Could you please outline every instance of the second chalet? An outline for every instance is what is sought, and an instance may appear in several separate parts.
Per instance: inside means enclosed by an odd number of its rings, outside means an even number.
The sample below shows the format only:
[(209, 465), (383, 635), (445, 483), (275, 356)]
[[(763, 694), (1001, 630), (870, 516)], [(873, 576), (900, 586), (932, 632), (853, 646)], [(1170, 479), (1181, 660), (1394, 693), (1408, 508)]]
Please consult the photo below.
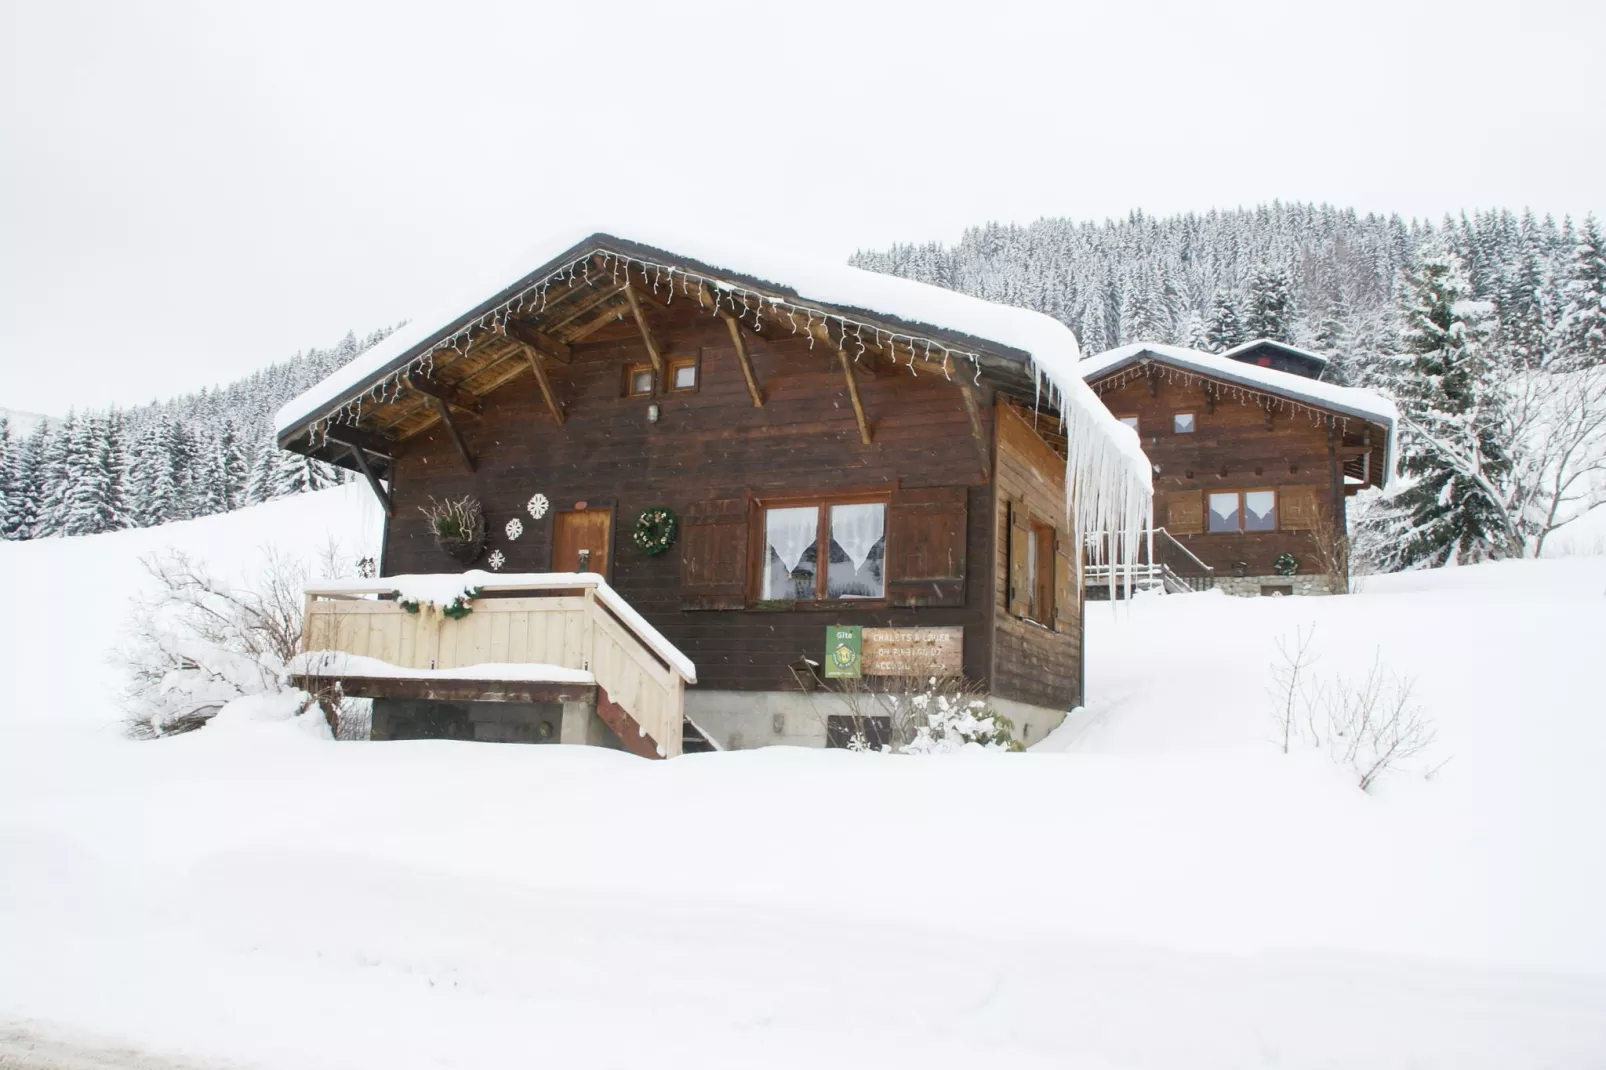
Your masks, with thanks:
[(851, 268), (793, 262), (770, 249), (742, 252), (596, 232), (550, 245), (452, 311), (414, 322), (285, 407), (276, 421), (281, 446), (345, 466), (369, 481), (388, 513), (378, 577), (310, 587), (301, 670), (306, 684), (374, 698), (373, 737), (592, 743), (666, 757), (692, 746), (841, 745), (850, 729), (836, 689), (855, 677), (871, 687), (933, 674), (970, 680), (1031, 744), (1083, 701), (1081, 545), (1088, 530), (1138, 531), (1148, 525), (1151, 469), (1134, 433), (1109, 413), (1082, 379), (1072, 333), (1046, 316)]
[[(1139, 574), (1143, 581), (1179, 589), (1209, 587), (1240, 595), (1322, 594), (1347, 581), (1347, 555), (1343, 551), (1347, 500), (1364, 489), (1385, 486), (1395, 463), (1396, 408), (1375, 392), (1323, 382), (1327, 362), (1321, 356), (1263, 338), (1218, 355), (1167, 345), (1139, 342), (1084, 359), (1079, 370), (1113, 415), (1137, 432), (1153, 465), (1155, 527), (1143, 533)], [(1088, 568), (1093, 579), (1101, 578), (1106, 567), (1096, 562)]]

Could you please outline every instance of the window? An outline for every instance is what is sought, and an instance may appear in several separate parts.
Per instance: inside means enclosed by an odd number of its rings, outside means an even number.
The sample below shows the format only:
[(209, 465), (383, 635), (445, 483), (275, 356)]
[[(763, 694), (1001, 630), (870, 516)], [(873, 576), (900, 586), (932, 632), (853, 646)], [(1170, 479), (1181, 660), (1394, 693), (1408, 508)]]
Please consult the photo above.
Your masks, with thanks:
[(1177, 434), (1190, 434), (1195, 432), (1195, 418), (1193, 413), (1178, 413), (1173, 415), (1173, 431)]
[(1228, 532), (1254, 532), (1273, 531), (1277, 529), (1276, 508), (1276, 492), (1272, 490), (1212, 492), (1209, 495), (1208, 530), (1213, 533)]
[(676, 391), (695, 390), (698, 382), (698, 363), (695, 357), (672, 359), (669, 365), (669, 375), (670, 389)]
[(1138, 417), (1134, 415), (1122, 416), (1118, 417), (1119, 421), (1135, 431), (1139, 430)]
[[(760, 598), (767, 600), (877, 599), (885, 597), (884, 573), (886, 505), (885, 501), (792, 505), (764, 509), (763, 517), (764, 542)], [(827, 547), (824, 569), (820, 565), (820, 546)]]
[(1054, 617), (1054, 530), (1046, 525), (1033, 522), (1027, 552), (1027, 582), (1030, 600), (1027, 616), (1041, 624), (1052, 624)]
[(625, 395), (631, 397), (649, 396), (653, 393), (654, 385), (654, 374), (651, 365), (642, 364), (629, 366), (626, 373)]

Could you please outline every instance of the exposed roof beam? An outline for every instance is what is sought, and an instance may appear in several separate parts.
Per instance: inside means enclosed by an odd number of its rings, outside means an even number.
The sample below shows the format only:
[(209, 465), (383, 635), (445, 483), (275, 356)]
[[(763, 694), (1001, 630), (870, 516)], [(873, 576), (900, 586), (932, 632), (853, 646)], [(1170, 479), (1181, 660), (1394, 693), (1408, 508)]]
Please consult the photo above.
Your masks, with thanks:
[(450, 437), (470, 472), (476, 471), (476, 461), (466, 442), (463, 438), (451, 415), (450, 407), (446, 401), (432, 395), (425, 395), (436, 410)]
[(344, 445), (357, 447), (369, 453), (391, 460), (400, 454), (402, 446), (398, 440), (350, 425), (332, 423), (326, 426), (324, 434), (328, 440)]
[(542, 314), (554, 317), (546, 324), (549, 331), (556, 330), (577, 319), (613, 298), (623, 290), (626, 284), (620, 283), (606, 288), (578, 301), (573, 307), (554, 309)]
[(734, 317), (728, 314), (720, 313), (721, 317), (726, 324), (733, 342), (737, 358), (745, 379), (754, 407), (763, 407), (763, 399), (740, 326)]
[(548, 407), (558, 424), (563, 425), (565, 421), (565, 414), (545, 369), (542, 363), (542, 353), (529, 345), (520, 345)]
[(635, 287), (627, 284), (624, 290), (631, 312), (634, 317), (654, 370), (661, 378), (663, 374), (663, 363), (660, 351), (655, 341), (640, 304)]
[(958, 383), (971, 428), (973, 438), (984, 481), (992, 481), (990, 451), (974, 386), (962, 379)]
[(375, 496), (379, 501), (387, 516), (394, 516), (393, 502), (389, 494), (384, 489), (369, 463), (363, 450), (355, 445), (347, 444), (347, 448), (359, 470), (366, 480)]
[(477, 415), (482, 411), (483, 405), (477, 396), (456, 386), (444, 382), (419, 370), (407, 373), (405, 378), (408, 386), (415, 391), (428, 397), (437, 402), (441, 402)]
[(518, 320), (510, 319), (506, 324), (507, 334), (514, 339), (539, 352), (563, 363), (570, 363), (572, 359), (572, 351), (569, 345), (559, 341), (536, 327)]

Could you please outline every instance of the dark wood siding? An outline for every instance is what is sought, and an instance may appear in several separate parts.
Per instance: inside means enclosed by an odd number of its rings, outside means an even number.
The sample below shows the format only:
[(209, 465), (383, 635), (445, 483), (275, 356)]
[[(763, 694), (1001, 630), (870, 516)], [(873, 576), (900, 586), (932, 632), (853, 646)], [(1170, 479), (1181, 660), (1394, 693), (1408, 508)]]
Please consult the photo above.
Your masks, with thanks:
[[(1056, 608), (1054, 619), (1038, 623), (1022, 618), (1028, 595), (1018, 590), (1010, 613), (1009, 589), (1012, 570), (1018, 587), (1024, 584), (1024, 569), (1019, 563), (1033, 521), (1054, 528), (1055, 553), (1039, 564), (1052, 573), (1060, 549), (1069, 550), (1065, 503), (1065, 461), (1006, 404), (1001, 403), (995, 410), (996, 499), (990, 511), (996, 531), (993, 595), (995, 610), (992, 692), (1003, 697), (1065, 711), (1081, 703), (1081, 599)], [(1012, 540), (1012, 525), (1023, 533)]]
[[(1252, 399), (1242, 402), (1229, 395), (1218, 397), (1212, 413), (1199, 382), (1167, 381), (1163, 373), (1156, 378), (1153, 395), (1143, 377), (1100, 395), (1108, 408), (1118, 416), (1137, 415), (1143, 448), (1159, 469), (1153, 480), (1156, 497), (1156, 524), (1165, 527), (1205, 563), (1228, 575), (1236, 562), (1243, 562), (1249, 575), (1271, 575), (1276, 558), (1285, 551), (1296, 556), (1303, 574), (1321, 570), (1309, 529), (1315, 520), (1307, 514), (1311, 500), (1323, 519), (1333, 515), (1334, 494), (1325, 421), (1306, 412), (1274, 411), (1269, 428), (1265, 411)], [(1257, 489), (1287, 491), (1305, 510), (1292, 518), (1299, 529), (1237, 534), (1208, 533), (1207, 493)], [(1193, 412), (1196, 430), (1189, 435), (1173, 432), (1173, 415)], [(1342, 502), (1342, 484), (1336, 497)]]
[[(941, 375), (889, 370), (857, 379), (875, 441), (863, 446), (835, 352), (802, 336), (747, 341), (766, 404), (754, 408), (725, 324), (692, 307), (677, 312), (650, 306), (645, 310), (665, 357), (698, 356), (700, 375), (696, 390), (624, 399), (622, 366), (645, 359), (641, 336), (628, 318), (573, 346), (572, 364), (546, 364), (568, 420), (558, 427), (528, 373), (486, 396), (481, 417), (455, 417), (479, 464), (470, 474), (439, 425), (411, 439), (397, 463), (395, 510), (384, 548), (385, 573), (457, 571), (455, 564), (434, 546), (418, 507), (433, 498), (473, 494), (482, 501), (490, 534), (487, 545), (506, 554), (505, 571), (542, 571), (550, 567), (552, 516), (579, 503), (615, 511), (611, 580), (620, 593), (696, 663), (703, 689), (776, 689), (796, 686), (786, 666), (801, 656), (822, 657), (826, 624), (965, 626), (965, 672), (983, 680), (992, 661), (989, 622), (992, 496), (978, 469), (971, 426), (958, 386)], [(926, 502), (928, 514), (964, 515), (967, 577), (953, 605), (911, 608), (888, 605), (774, 610), (683, 608), (684, 594), (697, 605), (732, 605), (734, 578), (714, 572), (719, 556), (742, 544), (736, 531), (705, 526), (712, 516), (723, 522), (755, 496), (851, 488), (888, 490), (958, 486), (963, 505)], [(676, 545), (660, 556), (647, 557), (630, 544), (630, 531), (642, 509), (667, 506), (683, 518)], [(546, 494), (552, 509), (539, 521), (524, 510), (535, 492)], [(525, 525), (521, 538), (509, 541), (503, 527), (515, 516)], [(649, 402), (661, 407), (658, 423), (648, 422)], [(989, 410), (983, 410), (984, 431), (991, 434)], [(696, 582), (683, 592), (683, 574)], [(934, 529), (923, 546), (934, 549)]]

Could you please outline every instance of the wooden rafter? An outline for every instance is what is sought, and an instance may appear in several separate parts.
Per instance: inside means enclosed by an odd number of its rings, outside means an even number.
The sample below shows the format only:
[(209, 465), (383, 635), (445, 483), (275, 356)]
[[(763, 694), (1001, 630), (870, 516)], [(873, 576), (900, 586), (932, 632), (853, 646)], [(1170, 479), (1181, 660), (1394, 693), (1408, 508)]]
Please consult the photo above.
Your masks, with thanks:
[(381, 484), (361, 447), (351, 444), (347, 444), (348, 451), (387, 515), (394, 516), (394, 508), (392, 499)]
[(837, 344), (836, 349), (843, 372), (850, 400), (858, 425), (861, 442), (865, 445), (871, 444), (872, 438), (869, 422), (859, 394), (858, 384), (852, 367), (853, 363), (843, 346)]
[(991, 465), (990, 452), (974, 387), (969, 383), (960, 380), (959, 387), (970, 424), (976, 450), (984, 479), (991, 481)]
[(573, 360), (571, 347), (532, 325), (516, 320), (509, 320), (506, 325), (507, 335), (525, 346), (551, 358), (567, 364)]
[(548, 311), (546, 325), (549, 333), (558, 330), (620, 294), (627, 284), (621, 283), (608, 287), (578, 301), (571, 307), (562, 307)]
[(763, 407), (763, 399), (740, 326), (734, 316), (724, 313), (720, 313), (729, 331), (740, 367), (743, 373), (754, 407)]
[(415, 370), (407, 374), (405, 378), (408, 386), (415, 391), (426, 396), (435, 402), (440, 402), (470, 413), (479, 414), (484, 407), (477, 396), (457, 386), (446, 383), (420, 370)]
[(527, 345), (522, 347), (530, 367), (548, 407), (558, 424), (563, 425), (565, 421), (565, 414), (542, 362), (542, 354), (533, 347)]
[(427, 399), (432, 403), (454, 444), (471, 473), (477, 469), (476, 461), (453, 418), (448, 403), (430, 394)]
[(654, 370), (661, 379), (663, 375), (663, 363), (661, 355), (643, 311), (634, 285), (625, 285), (624, 292), (632, 314), (635, 320)]
[(401, 453), (401, 443), (391, 437), (344, 424), (329, 424), (325, 431), (325, 438), (343, 445), (358, 447), (365, 451), (391, 460)]

